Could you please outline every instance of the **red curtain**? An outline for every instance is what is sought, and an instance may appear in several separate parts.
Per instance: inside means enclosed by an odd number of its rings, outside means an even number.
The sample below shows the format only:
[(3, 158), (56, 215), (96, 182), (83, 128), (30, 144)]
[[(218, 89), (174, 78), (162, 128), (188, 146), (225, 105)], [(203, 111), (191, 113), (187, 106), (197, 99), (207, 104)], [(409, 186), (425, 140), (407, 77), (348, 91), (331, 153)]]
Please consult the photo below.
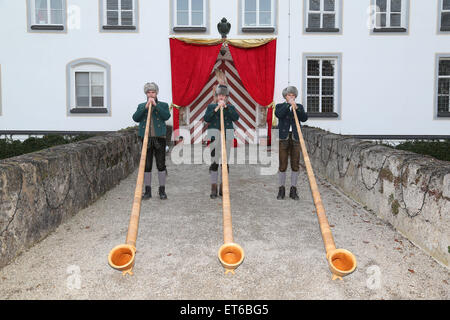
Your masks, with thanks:
[[(245, 88), (254, 100), (259, 104), (263, 106), (267, 106), (271, 105), (273, 101), (275, 77), (276, 49), (276, 39), (271, 41), (264, 45), (252, 48), (241, 48), (235, 47), (230, 44), (229, 47), (234, 63)], [(271, 134), (273, 106), (267, 110), (268, 140), (268, 146), (271, 142)]]
[[(179, 112), (177, 107), (185, 107), (194, 101), (205, 85), (215, 63), (222, 44), (212, 45), (206, 45), (190, 44), (174, 38), (170, 38), (172, 83), (172, 103), (176, 106), (173, 110), (173, 128), (175, 141), (177, 139), (176, 132), (179, 128)], [(276, 39), (275, 39), (261, 46), (250, 48), (240, 48), (229, 44), (229, 48), (239, 75), (245, 88), (255, 101), (262, 106), (268, 106), (272, 104), (274, 92), (276, 49)], [(268, 141), (268, 145), (270, 145), (273, 107), (267, 109)]]
[[(212, 45), (203, 45), (189, 44), (177, 39), (170, 38), (171, 63), (172, 83), (172, 103), (177, 106), (182, 107), (188, 106), (199, 94), (205, 85), (216, 61), (222, 44)], [(173, 128), (174, 134), (179, 128), (179, 113), (177, 108), (173, 108)], [(174, 135), (176, 141), (178, 136)]]

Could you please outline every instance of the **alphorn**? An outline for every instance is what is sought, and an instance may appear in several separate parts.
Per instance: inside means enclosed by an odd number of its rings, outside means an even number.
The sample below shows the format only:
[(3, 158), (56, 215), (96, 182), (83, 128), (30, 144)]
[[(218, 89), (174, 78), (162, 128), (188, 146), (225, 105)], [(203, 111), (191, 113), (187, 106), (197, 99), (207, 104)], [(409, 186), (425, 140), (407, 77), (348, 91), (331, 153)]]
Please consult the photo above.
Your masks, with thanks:
[(227, 154), (226, 147), (225, 130), (223, 112), (223, 107), (220, 107), (221, 142), (222, 158), (222, 195), (223, 217), (223, 228), (224, 244), (218, 249), (218, 256), (221, 263), (225, 270), (225, 274), (230, 273), (235, 274), (234, 270), (241, 264), (244, 258), (244, 251), (241, 246), (234, 242), (233, 237), (231, 211), (229, 185), (227, 163)]
[(108, 256), (109, 265), (113, 268), (122, 271), (122, 275), (128, 274), (133, 275), (132, 270), (134, 266), (136, 249), (136, 242), (138, 231), (138, 227), (140, 214), (142, 195), (144, 175), (148, 141), (150, 117), (152, 110), (152, 105), (150, 105), (148, 111), (145, 130), (145, 134), (143, 142), (136, 185), (132, 209), (125, 244), (118, 245), (111, 250)]
[(356, 267), (356, 258), (351, 252), (345, 249), (336, 249), (335, 243), (331, 231), (325, 212), (311, 164), (307, 151), (296, 112), (294, 108), (293, 112), (298, 133), (302, 152), (306, 168), (312, 194), (323, 240), (326, 252), (326, 256), (329, 266), (329, 268), (333, 275), (331, 280), (342, 279), (342, 277), (352, 273)]

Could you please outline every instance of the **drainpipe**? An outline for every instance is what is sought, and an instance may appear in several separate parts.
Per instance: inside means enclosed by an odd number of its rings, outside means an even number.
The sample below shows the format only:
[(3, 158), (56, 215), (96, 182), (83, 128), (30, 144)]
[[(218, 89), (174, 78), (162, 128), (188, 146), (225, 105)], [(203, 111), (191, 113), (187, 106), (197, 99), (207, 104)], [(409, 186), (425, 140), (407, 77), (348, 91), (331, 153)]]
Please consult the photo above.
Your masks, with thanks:
[(291, 40), (291, 0), (288, 1), (289, 6), (288, 11), (288, 85), (290, 85), (290, 68), (291, 52), (290, 48)]

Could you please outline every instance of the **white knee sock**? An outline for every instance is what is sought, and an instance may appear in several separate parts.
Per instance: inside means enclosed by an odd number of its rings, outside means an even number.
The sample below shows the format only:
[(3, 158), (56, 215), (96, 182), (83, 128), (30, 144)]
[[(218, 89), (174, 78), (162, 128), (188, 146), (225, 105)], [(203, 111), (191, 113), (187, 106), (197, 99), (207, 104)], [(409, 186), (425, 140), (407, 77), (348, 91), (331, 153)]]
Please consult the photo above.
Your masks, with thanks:
[(210, 178), (211, 184), (217, 184), (218, 182), (218, 171), (212, 171), (211, 169), (210, 174)]
[(163, 171), (158, 171), (158, 175), (159, 185), (161, 186), (165, 186), (166, 178), (166, 172), (165, 170)]
[(291, 186), (297, 187), (295, 186), (297, 186), (297, 182), (299, 174), (298, 170), (297, 172), (292, 171), (291, 174)]
[(151, 186), (151, 172), (144, 172), (144, 185), (147, 186)]
[(279, 186), (283, 186), (285, 185), (286, 177), (286, 172), (278, 172)]

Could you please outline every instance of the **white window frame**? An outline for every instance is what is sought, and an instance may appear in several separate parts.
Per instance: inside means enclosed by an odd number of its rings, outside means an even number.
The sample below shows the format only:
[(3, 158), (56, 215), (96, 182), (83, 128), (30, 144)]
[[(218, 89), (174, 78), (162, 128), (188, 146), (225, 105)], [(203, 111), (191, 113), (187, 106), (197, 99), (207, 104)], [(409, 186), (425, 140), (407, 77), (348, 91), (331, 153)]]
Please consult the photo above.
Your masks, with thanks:
[(436, 57), (436, 88), (435, 95), (436, 93), (435, 111), (436, 117), (447, 119), (449, 119), (449, 117), (448, 116), (438, 115), (439, 99), (440, 96), (449, 96), (449, 103), (448, 110), (443, 112), (449, 113), (450, 116), (450, 82), (449, 85), (449, 94), (439, 94), (439, 79), (450, 79), (450, 75), (442, 75), (444, 76), (439, 75), (439, 65), (441, 60), (449, 60), (450, 62), (450, 54), (438, 54)]
[(62, 7), (61, 12), (62, 10), (62, 23), (52, 23), (51, 18), (51, 6), (50, 8), (51, 1), (47, 0), (47, 8), (48, 22), (45, 24), (41, 24), (36, 21), (36, 0), (27, 0), (27, 8), (28, 32), (65, 32), (66, 28), (67, 20), (67, 0), (61, 0)]
[[(84, 65), (73, 70), (74, 96), (74, 108), (106, 108), (105, 104), (106, 100), (106, 73), (104, 69), (98, 66), (92, 65)], [(76, 100), (76, 73), (88, 73), (89, 75), (89, 106), (78, 106)], [(103, 106), (92, 106), (92, 85), (91, 74), (94, 73), (101, 73), (103, 77)]]
[[(309, 53), (303, 55), (303, 97), (302, 101), (306, 112), (307, 112), (316, 118), (327, 117), (340, 119), (341, 115), (341, 72), (342, 53), (330, 54), (319, 54)], [(334, 79), (333, 111), (329, 112), (322, 112), (322, 98), (324, 97), (322, 94), (322, 79)], [(308, 94), (307, 89), (308, 78), (314, 78), (319, 79), (319, 95), (312, 95)], [(322, 68), (323, 60), (334, 60), (334, 76), (322, 76)], [(308, 60), (319, 60), (319, 76), (308, 76)], [(308, 110), (308, 105), (307, 101), (309, 96), (315, 96), (319, 97), (319, 111), (314, 111)]]
[(445, 33), (446, 33), (450, 32), (450, 30), (442, 30), (442, 14), (445, 13), (449, 13), (450, 15), (450, 9), (444, 10), (443, 5), (444, 7), (444, 2), (443, 0), (439, 0), (438, 3), (439, 7), (438, 14), (439, 14), (438, 19), (439, 24), (438, 28), (438, 32)]
[[(122, 22), (122, 17), (120, 13), (122, 12), (121, 5), (122, 7), (122, 0), (118, 0), (118, 8), (117, 12), (119, 13), (118, 16), (118, 24), (116, 25), (108, 25), (107, 14), (108, 10), (107, 9), (107, 0), (102, 0), (103, 2), (103, 25), (106, 26), (136, 26), (136, 5), (137, 5), (136, 1), (132, 0), (132, 9), (130, 10), (125, 10), (127, 11), (131, 11), (132, 15), (132, 24), (130, 25), (123, 25)], [(112, 10), (115, 11), (117, 10)]]
[[(391, 14), (397, 14), (391, 11), (391, 0), (386, 0), (387, 5), (386, 8), (386, 12), (379, 12), (377, 7), (376, 0), (372, 0), (372, 5), (375, 9), (374, 12), (374, 16), (372, 29), (382, 30), (387, 29), (385, 30), (402, 28), (408, 30), (409, 8), (409, 0), (401, 0), (400, 26), (391, 26)], [(382, 14), (386, 14), (386, 26), (376, 25), (382, 20), (378, 18)]]
[[(67, 99), (68, 111), (68, 115), (83, 114), (81, 115), (92, 114), (96, 114), (109, 115), (111, 111), (110, 105), (111, 103), (111, 92), (110, 69), (109, 64), (99, 60), (90, 58), (92, 59), (80, 59), (70, 62), (67, 66), (67, 79), (68, 95)], [(78, 72), (98, 72), (103, 73), (103, 102), (104, 106), (101, 107), (97, 106), (92, 106), (91, 78), (89, 76), (89, 106), (77, 106), (76, 97), (76, 88), (75, 73)], [(81, 109), (84, 112), (80, 112)]]
[(31, 16), (31, 21), (33, 25), (64, 25), (65, 5), (65, 0), (60, 0), (61, 2), (62, 10), (61, 8), (62, 14), (62, 23), (60, 24), (55, 23), (51, 23), (51, 0), (47, 0), (47, 11), (48, 23), (42, 24), (36, 22), (36, 0), (31, 0), (30, 4)]
[(275, 12), (275, 0), (270, 0), (271, 2), (271, 24), (269, 25), (261, 25), (259, 22), (259, 16), (260, 11), (259, 8), (260, 4), (260, 0), (256, 0), (256, 23), (254, 26), (248, 25), (245, 24), (245, 2), (248, 0), (241, 0), (241, 15), (242, 27), (245, 28), (274, 28), (275, 26), (275, 17), (276, 19)]
[(318, 11), (314, 11), (310, 10), (310, 0), (304, 0), (305, 2), (305, 9), (306, 13), (305, 18), (306, 23), (305, 30), (312, 27), (309, 26), (309, 14), (312, 13), (320, 14), (320, 27), (317, 29), (322, 29), (324, 28), (323, 23), (323, 18), (324, 14), (329, 14), (334, 13), (335, 17), (335, 24), (334, 28), (339, 29), (340, 29), (341, 21), (340, 13), (341, 7), (341, 1), (339, 0), (335, 0), (335, 6), (334, 11), (325, 11), (324, 8), (325, 7), (324, 0), (320, 0), (320, 10)]
[(132, 13), (132, 25), (122, 25), (122, 18), (120, 13), (121, 11), (122, 0), (118, 0), (118, 8), (117, 12), (119, 12), (118, 19), (118, 25), (107, 25), (107, 0), (99, 0), (100, 19), (99, 30), (101, 32), (133, 32), (138, 33), (139, 17), (139, 0), (132, 0), (132, 10), (130, 10)]
[(192, 0), (188, 0), (188, 13), (189, 23), (186, 25), (182, 25), (178, 24), (177, 14), (178, 10), (177, 6), (177, 2), (179, 1), (175, 0), (173, 2), (173, 9), (174, 7), (173, 14), (173, 22), (174, 20), (173, 26), (176, 28), (206, 28), (206, 17), (207, 19), (206, 11), (206, 0), (202, 0), (203, 9), (203, 24), (201, 25), (192, 25)]

